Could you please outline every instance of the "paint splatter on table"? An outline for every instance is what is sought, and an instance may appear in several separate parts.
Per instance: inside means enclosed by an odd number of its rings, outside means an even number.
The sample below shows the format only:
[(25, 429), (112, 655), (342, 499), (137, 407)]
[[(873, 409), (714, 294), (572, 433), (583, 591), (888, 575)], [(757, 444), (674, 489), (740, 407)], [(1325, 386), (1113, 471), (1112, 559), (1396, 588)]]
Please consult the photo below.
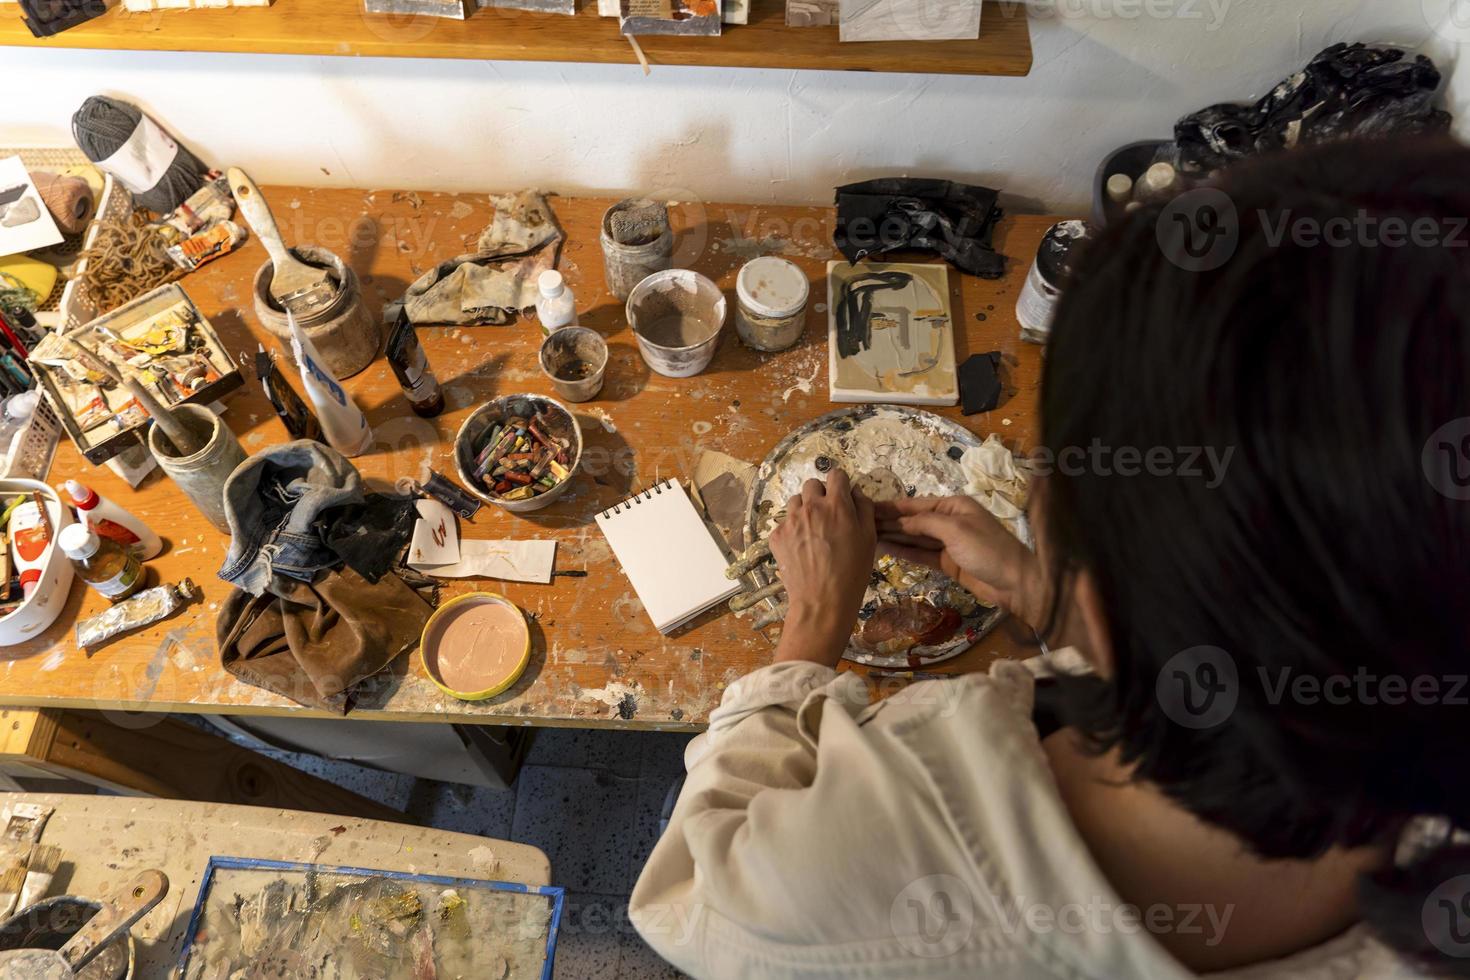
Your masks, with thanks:
[[(722, 609), (707, 614), (674, 637), (655, 632), (592, 520), (595, 513), (662, 477), (688, 477), (705, 449), (757, 463), (789, 431), (832, 408), (826, 392), (826, 304), (811, 302), (802, 342), (779, 354), (758, 353), (742, 346), (730, 324), (708, 371), (690, 379), (669, 379), (651, 373), (640, 358), (622, 307), (605, 291), (597, 227), (610, 199), (551, 198), (568, 238), (560, 265), (578, 300), (581, 324), (601, 331), (611, 350), (605, 388), (597, 400), (575, 407), (587, 445), (575, 486), (552, 508), (518, 517), (488, 507), (460, 529), (464, 537), (496, 539), (555, 538), (558, 569), (590, 573), (539, 585), (470, 580), (446, 583), (445, 596), (476, 589), (502, 592), (533, 617), (533, 662), (516, 686), (489, 702), (467, 703), (446, 696), (428, 680), (415, 654), (362, 685), (353, 718), (503, 724), (680, 729), (701, 728), (731, 681), (769, 662), (772, 644)], [(61, 618), (48, 632), (22, 646), (0, 649), (0, 680), (5, 704), (134, 712), (302, 714), (295, 703), (237, 681), (218, 667), (213, 621), (229, 589), (215, 575), (229, 544), (159, 475), (132, 492), (108, 471), (82, 463), (70, 443), (61, 445), (50, 481), (77, 476), (145, 518), (169, 543), (150, 565), (155, 580), (175, 581), (187, 575), (204, 588), (204, 600), (172, 619), (104, 647), (89, 657), (75, 646), (74, 623), (106, 603), (76, 583)], [(446, 393), (447, 410), (434, 420), (411, 414), (387, 364), (381, 359), (345, 383), (374, 425), (375, 446), (355, 462), (369, 483), (380, 486), (433, 469), (452, 474), (449, 441), (470, 410), (492, 396), (517, 392), (553, 393), (536, 360), (541, 331), (532, 317), (507, 327), (422, 327), (419, 336)], [(469, 250), (492, 214), (487, 196), (270, 187), (287, 241), (322, 246), (340, 254), (358, 274), (369, 302), (387, 304), (434, 263)], [(994, 431), (1015, 449), (1034, 443), (1041, 351), (1020, 341), (1013, 305), (1038, 243), (1054, 218), (1021, 215), (1000, 224), (995, 244), (1011, 261), (1003, 281), (950, 274), (958, 359), (997, 348), (1015, 359), (1008, 379), (1015, 390), (995, 411), (962, 419), (955, 408), (939, 410), (983, 437)], [(758, 254), (784, 254), (810, 275), (816, 301), (831, 247), (831, 208), (681, 202), (670, 208), (678, 236), (674, 262), (705, 272), (731, 294), (740, 264)], [(266, 255), (255, 240), (181, 282), (236, 355), (275, 345), (250, 311), (250, 279)], [(286, 433), (255, 384), (228, 398), (226, 420), (250, 452), (285, 439)], [(982, 669), (995, 657), (1031, 653), (1026, 640), (1004, 626), (943, 669), (955, 672)]]

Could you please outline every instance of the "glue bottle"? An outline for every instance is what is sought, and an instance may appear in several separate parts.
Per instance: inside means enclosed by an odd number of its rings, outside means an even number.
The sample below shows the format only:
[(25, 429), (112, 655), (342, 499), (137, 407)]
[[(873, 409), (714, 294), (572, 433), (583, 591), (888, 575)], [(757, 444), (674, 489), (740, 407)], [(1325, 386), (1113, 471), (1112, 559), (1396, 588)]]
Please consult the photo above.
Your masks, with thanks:
[(84, 524), (72, 524), (63, 528), (58, 538), (59, 547), (72, 561), (78, 576), (99, 593), (115, 602), (134, 594), (145, 581), (143, 568), (137, 557), (115, 541), (99, 537), (96, 531)]
[(562, 274), (554, 270), (548, 270), (541, 273), (538, 279), (539, 296), (536, 302), (536, 310), (544, 335), (548, 335), (563, 327), (579, 325), (573, 292), (565, 286)]
[(64, 492), (77, 512), (82, 522), (92, 527), (99, 536), (108, 538), (127, 548), (141, 560), (150, 560), (162, 551), (162, 540), (145, 523), (120, 505), (75, 480), (67, 480), (63, 485)]

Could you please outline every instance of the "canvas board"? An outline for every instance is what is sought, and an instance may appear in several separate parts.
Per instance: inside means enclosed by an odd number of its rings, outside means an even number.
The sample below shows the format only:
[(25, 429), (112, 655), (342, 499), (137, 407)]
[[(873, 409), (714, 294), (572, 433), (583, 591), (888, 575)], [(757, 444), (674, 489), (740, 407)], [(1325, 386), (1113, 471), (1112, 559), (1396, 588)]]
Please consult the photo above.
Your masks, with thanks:
[(829, 397), (833, 402), (852, 403), (875, 402), (912, 405), (943, 406), (957, 405), (959, 396), (948, 266), (939, 264), (901, 263), (862, 263), (856, 266), (839, 260), (828, 263), (829, 373)]

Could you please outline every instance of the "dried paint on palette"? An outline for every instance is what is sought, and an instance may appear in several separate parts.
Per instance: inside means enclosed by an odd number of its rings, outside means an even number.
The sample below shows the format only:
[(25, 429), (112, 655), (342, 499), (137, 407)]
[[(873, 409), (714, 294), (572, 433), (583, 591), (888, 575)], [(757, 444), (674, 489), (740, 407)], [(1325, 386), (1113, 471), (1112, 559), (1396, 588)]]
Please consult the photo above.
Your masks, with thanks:
[(188, 980), (219, 980), (243, 975), (268, 980), (315, 976), (323, 964), (331, 964), (332, 976), (345, 980), (421, 980), (425, 977), (489, 977), (528, 980), (544, 975), (553, 901), (547, 894), (492, 888), (489, 883), (457, 882), (451, 887), (428, 881), (294, 866), (278, 868), (216, 867), (198, 915), (198, 926), (182, 975)]
[(836, 261), (828, 263), (829, 369), (829, 395), (833, 402), (876, 402), (939, 406), (956, 405), (959, 395), (947, 266), (939, 264), (851, 263)]

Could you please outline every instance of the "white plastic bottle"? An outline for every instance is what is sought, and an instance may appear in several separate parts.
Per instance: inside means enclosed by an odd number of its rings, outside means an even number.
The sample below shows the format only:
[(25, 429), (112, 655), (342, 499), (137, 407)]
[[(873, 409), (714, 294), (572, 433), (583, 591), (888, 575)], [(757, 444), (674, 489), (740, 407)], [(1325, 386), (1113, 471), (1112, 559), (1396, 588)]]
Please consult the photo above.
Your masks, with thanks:
[(106, 537), (124, 546), (141, 560), (150, 560), (162, 550), (162, 540), (141, 520), (120, 505), (75, 480), (66, 480), (63, 486), (66, 495), (83, 523), (94, 529), (99, 536)]
[(547, 335), (563, 327), (579, 325), (573, 292), (566, 287), (561, 273), (550, 269), (540, 274), (537, 281), (540, 294), (536, 302), (536, 311), (542, 327), (543, 333)]

